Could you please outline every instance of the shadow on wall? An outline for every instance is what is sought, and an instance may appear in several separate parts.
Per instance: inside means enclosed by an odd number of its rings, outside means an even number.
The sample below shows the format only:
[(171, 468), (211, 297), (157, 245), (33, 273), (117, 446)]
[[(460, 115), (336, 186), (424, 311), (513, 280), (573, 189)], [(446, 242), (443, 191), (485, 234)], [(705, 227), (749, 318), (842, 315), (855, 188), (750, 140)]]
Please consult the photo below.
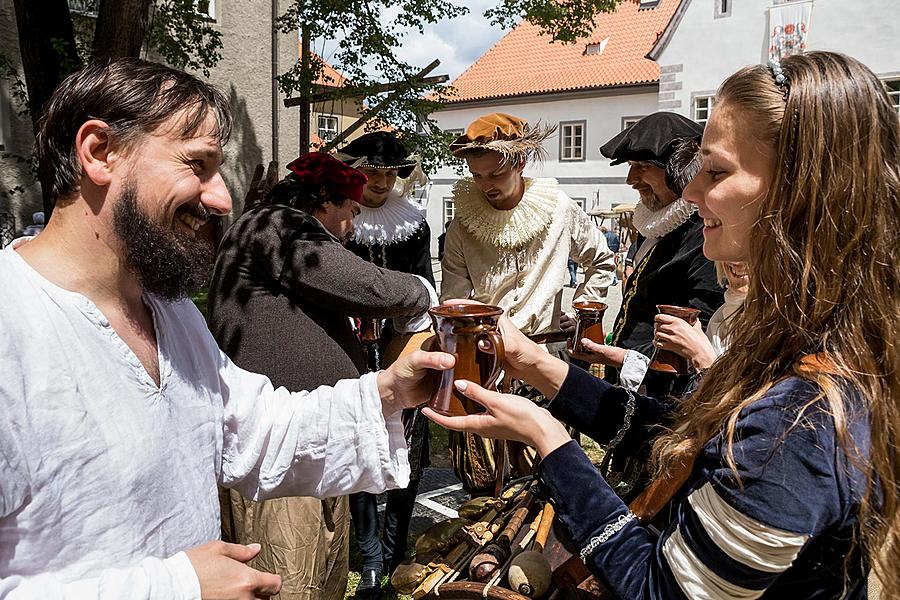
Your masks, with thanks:
[(236, 217), (242, 213), (244, 198), (251, 182), (256, 165), (263, 163), (263, 152), (258, 142), (254, 126), (248, 111), (246, 100), (238, 95), (235, 86), (231, 84), (228, 91), (228, 98), (234, 114), (234, 126), (231, 137), (227, 147), (227, 153), (230, 157), (223, 166), (222, 171), (223, 178), (232, 196), (233, 204), (232, 214)]

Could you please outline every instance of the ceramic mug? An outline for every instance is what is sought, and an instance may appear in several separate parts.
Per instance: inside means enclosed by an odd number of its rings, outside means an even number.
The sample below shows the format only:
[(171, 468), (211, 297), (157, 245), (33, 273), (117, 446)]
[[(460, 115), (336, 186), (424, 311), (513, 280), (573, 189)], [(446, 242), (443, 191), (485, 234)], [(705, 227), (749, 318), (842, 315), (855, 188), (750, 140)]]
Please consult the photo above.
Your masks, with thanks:
[(450, 416), (458, 416), (483, 412), (485, 407), (459, 393), (453, 384), (454, 380), (463, 379), (475, 382), (488, 389), (496, 389), (504, 357), (504, 346), (498, 324), (504, 309), (494, 306), (475, 304), (459, 304), (455, 305), (443, 305), (429, 309), (440, 350), (454, 355), (457, 361), (452, 369), (441, 372), (440, 382), (428, 405), (438, 413)]
[(572, 352), (579, 353), (586, 351), (581, 342), (584, 337), (598, 344), (605, 344), (605, 334), (603, 330), (603, 317), (608, 305), (597, 301), (579, 301), (572, 304), (576, 314), (576, 327), (572, 339)]
[[(689, 365), (686, 358), (674, 352), (656, 347), (649, 368), (656, 371), (682, 375), (690, 373)], [(682, 319), (692, 326), (696, 323), (700, 313), (699, 309), (690, 308), (671, 305), (657, 305), (657, 309), (660, 314), (665, 314), (674, 316)]]

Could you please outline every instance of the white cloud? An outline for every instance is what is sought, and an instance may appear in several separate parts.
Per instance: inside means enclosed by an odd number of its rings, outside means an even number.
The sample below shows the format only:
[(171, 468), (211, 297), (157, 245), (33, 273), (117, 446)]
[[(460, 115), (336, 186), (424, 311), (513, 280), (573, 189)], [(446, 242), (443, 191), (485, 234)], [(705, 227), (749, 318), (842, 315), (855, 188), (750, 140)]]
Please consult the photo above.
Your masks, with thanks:
[[(422, 35), (416, 30), (408, 31), (404, 37), (397, 53), (399, 59), (416, 66), (424, 67), (437, 57), (442, 63), (431, 75), (448, 74), (451, 81), (457, 77), (503, 36), (505, 31), (496, 26), (492, 26), (483, 15), (484, 10), (497, 4), (497, 0), (467, 0), (461, 4), (469, 8), (469, 13), (463, 16), (442, 21), (436, 24), (426, 24)], [(317, 40), (314, 44), (314, 49), (323, 54), (328, 60), (336, 46), (336, 41)], [(386, 23), (396, 17), (396, 9), (384, 13), (381, 17)]]

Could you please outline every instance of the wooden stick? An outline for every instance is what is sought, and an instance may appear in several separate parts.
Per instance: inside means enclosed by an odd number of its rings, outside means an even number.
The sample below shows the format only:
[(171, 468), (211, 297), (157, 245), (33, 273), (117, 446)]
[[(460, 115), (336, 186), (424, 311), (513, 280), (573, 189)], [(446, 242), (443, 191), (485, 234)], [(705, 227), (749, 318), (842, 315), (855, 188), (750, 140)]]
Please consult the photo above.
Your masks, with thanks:
[(543, 552), (555, 515), (555, 509), (548, 501), (544, 506), (541, 516), (541, 520), (539, 524), (535, 535), (534, 550), (538, 552)]

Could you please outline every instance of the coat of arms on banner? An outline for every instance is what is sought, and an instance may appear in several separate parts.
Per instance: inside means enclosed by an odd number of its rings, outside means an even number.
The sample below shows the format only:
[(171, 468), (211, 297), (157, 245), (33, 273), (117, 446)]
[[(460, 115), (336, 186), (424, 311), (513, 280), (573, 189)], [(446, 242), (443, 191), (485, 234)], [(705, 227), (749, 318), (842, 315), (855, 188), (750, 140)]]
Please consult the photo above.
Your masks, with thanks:
[(785, 57), (805, 51), (812, 6), (812, 2), (786, 4), (769, 8), (770, 44), (767, 58), (779, 61)]

